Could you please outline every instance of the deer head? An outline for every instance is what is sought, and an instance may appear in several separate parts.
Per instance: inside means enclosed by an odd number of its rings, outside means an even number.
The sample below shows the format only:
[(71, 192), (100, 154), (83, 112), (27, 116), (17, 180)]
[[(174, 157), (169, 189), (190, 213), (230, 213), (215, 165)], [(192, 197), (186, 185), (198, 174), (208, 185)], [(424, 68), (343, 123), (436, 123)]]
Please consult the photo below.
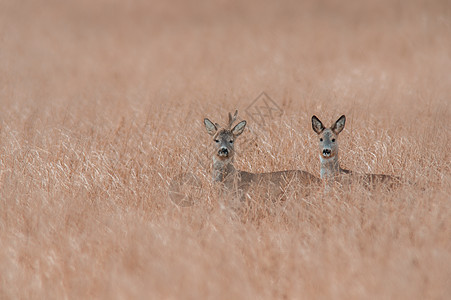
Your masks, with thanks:
[(319, 137), (320, 159), (325, 160), (338, 157), (338, 143), (337, 141), (339, 133), (344, 129), (346, 118), (343, 114), (331, 127), (325, 128), (321, 121), (315, 116), (312, 116), (312, 126), (313, 130), (317, 133)]
[(220, 127), (219, 123), (213, 123), (207, 118), (204, 119), (204, 123), (208, 134), (210, 134), (213, 138), (214, 155), (214, 159), (223, 161), (232, 160), (235, 152), (234, 149), (234, 144), (237, 137), (243, 132), (246, 125), (246, 121), (244, 120), (240, 122), (232, 128), (233, 123), (236, 121), (238, 113), (236, 110), (233, 116), (229, 113), (228, 125), (224, 127)]

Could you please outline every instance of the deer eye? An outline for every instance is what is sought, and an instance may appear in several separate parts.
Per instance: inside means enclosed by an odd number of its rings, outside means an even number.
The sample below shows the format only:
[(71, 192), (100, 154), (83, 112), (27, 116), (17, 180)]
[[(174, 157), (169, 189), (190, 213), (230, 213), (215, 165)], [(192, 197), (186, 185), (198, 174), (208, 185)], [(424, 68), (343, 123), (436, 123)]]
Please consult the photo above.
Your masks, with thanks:
[(333, 137), (332, 142), (335, 142), (335, 138), (334, 139)]
[(320, 138), (321, 143), (323, 140), (323, 138)]
[(219, 140), (215, 139), (214, 141), (217, 143), (219, 143)]
[(229, 143), (233, 143), (235, 141), (231, 140), (230, 139)]

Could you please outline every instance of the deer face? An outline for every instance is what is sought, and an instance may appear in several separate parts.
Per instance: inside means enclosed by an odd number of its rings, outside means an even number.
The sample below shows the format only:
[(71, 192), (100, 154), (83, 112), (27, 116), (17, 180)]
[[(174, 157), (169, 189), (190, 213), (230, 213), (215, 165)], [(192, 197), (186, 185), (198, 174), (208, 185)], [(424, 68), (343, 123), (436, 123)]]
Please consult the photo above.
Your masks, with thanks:
[(233, 157), (234, 153), (234, 145), (235, 137), (231, 131), (224, 129), (220, 129), (213, 137), (213, 144), (215, 151), (216, 156), (220, 159), (228, 159)]
[(243, 132), (246, 125), (246, 121), (241, 121), (231, 130), (231, 126), (234, 120), (235, 121), (237, 113), (236, 112), (233, 118), (229, 113), (229, 126), (226, 128), (220, 128), (219, 124), (211, 122), (208, 118), (204, 119), (204, 123), (207, 131), (213, 138), (214, 158), (221, 160), (229, 160), (233, 158), (235, 152), (234, 149), (234, 144), (237, 137)]
[(318, 134), (319, 141), (320, 157), (322, 159), (327, 159), (332, 158), (338, 155), (338, 136), (345, 126), (345, 122), (346, 118), (343, 114), (330, 128), (325, 128), (320, 120), (315, 116), (312, 117), (312, 127), (314, 131)]

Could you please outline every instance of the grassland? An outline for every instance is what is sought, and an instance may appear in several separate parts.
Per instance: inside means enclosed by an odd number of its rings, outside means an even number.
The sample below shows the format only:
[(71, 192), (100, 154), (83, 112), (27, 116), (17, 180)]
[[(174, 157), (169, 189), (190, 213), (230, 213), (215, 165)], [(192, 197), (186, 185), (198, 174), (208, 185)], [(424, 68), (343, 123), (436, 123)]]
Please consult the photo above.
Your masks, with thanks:
[[(0, 1), (0, 299), (283, 299), (451, 299), (451, 75), (451, 5), (449, 1), (266, 1), (180, 1)], [(356, 188), (303, 197), (293, 195), (282, 205), (272, 207), (272, 213), (257, 220), (240, 221), (223, 203), (210, 179), (209, 138), (202, 124), (204, 116), (223, 124), (227, 113), (237, 108), (250, 127), (237, 142), (236, 168), (260, 173), (297, 167), (319, 176), (316, 134), (311, 129), (310, 118), (314, 113), (327, 123), (346, 113), (348, 122), (339, 139), (342, 165), (356, 171), (398, 175), (410, 183), (395, 191), (378, 193)], [(185, 171), (195, 175), (203, 185), (192, 207), (180, 208), (169, 200), (168, 188), (172, 178)], [(264, 90), (283, 111), (283, 115), (267, 119), (264, 125), (252, 121), (245, 108)]]

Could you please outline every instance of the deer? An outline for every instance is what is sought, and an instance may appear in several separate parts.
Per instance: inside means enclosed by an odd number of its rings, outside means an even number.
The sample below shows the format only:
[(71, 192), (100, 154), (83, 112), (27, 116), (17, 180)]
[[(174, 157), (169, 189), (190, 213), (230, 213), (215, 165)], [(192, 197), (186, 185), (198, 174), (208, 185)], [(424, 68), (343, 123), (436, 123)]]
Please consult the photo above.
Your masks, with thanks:
[(212, 154), (212, 175), (214, 183), (221, 183), (224, 191), (233, 192), (238, 192), (240, 196), (240, 202), (244, 201), (243, 197), (253, 187), (258, 186), (264, 189), (266, 196), (270, 196), (273, 200), (282, 198), (285, 191), (290, 184), (296, 185), (300, 184), (303, 191), (308, 193), (310, 186), (315, 185), (320, 186), (321, 180), (307, 171), (297, 170), (291, 170), (262, 173), (253, 173), (235, 169), (234, 164), (235, 149), (234, 146), (238, 137), (242, 134), (247, 123), (244, 119), (234, 126), (233, 125), (237, 118), (238, 113), (237, 109), (232, 117), (231, 113), (228, 114), (228, 124), (222, 128), (218, 123), (214, 123), (207, 118), (204, 119), (204, 124), (207, 132), (212, 138), (213, 153)]
[(396, 187), (400, 181), (400, 177), (382, 174), (359, 174), (349, 170), (341, 168), (338, 154), (339, 150), (338, 143), (338, 137), (344, 128), (345, 127), (346, 119), (345, 115), (342, 116), (327, 129), (320, 120), (314, 114), (312, 117), (312, 127), (314, 131), (319, 137), (320, 177), (326, 185), (326, 189), (335, 182), (338, 182), (342, 184), (348, 184), (354, 181), (360, 182), (367, 188), (374, 188), (378, 186), (383, 186), (389, 189)]

